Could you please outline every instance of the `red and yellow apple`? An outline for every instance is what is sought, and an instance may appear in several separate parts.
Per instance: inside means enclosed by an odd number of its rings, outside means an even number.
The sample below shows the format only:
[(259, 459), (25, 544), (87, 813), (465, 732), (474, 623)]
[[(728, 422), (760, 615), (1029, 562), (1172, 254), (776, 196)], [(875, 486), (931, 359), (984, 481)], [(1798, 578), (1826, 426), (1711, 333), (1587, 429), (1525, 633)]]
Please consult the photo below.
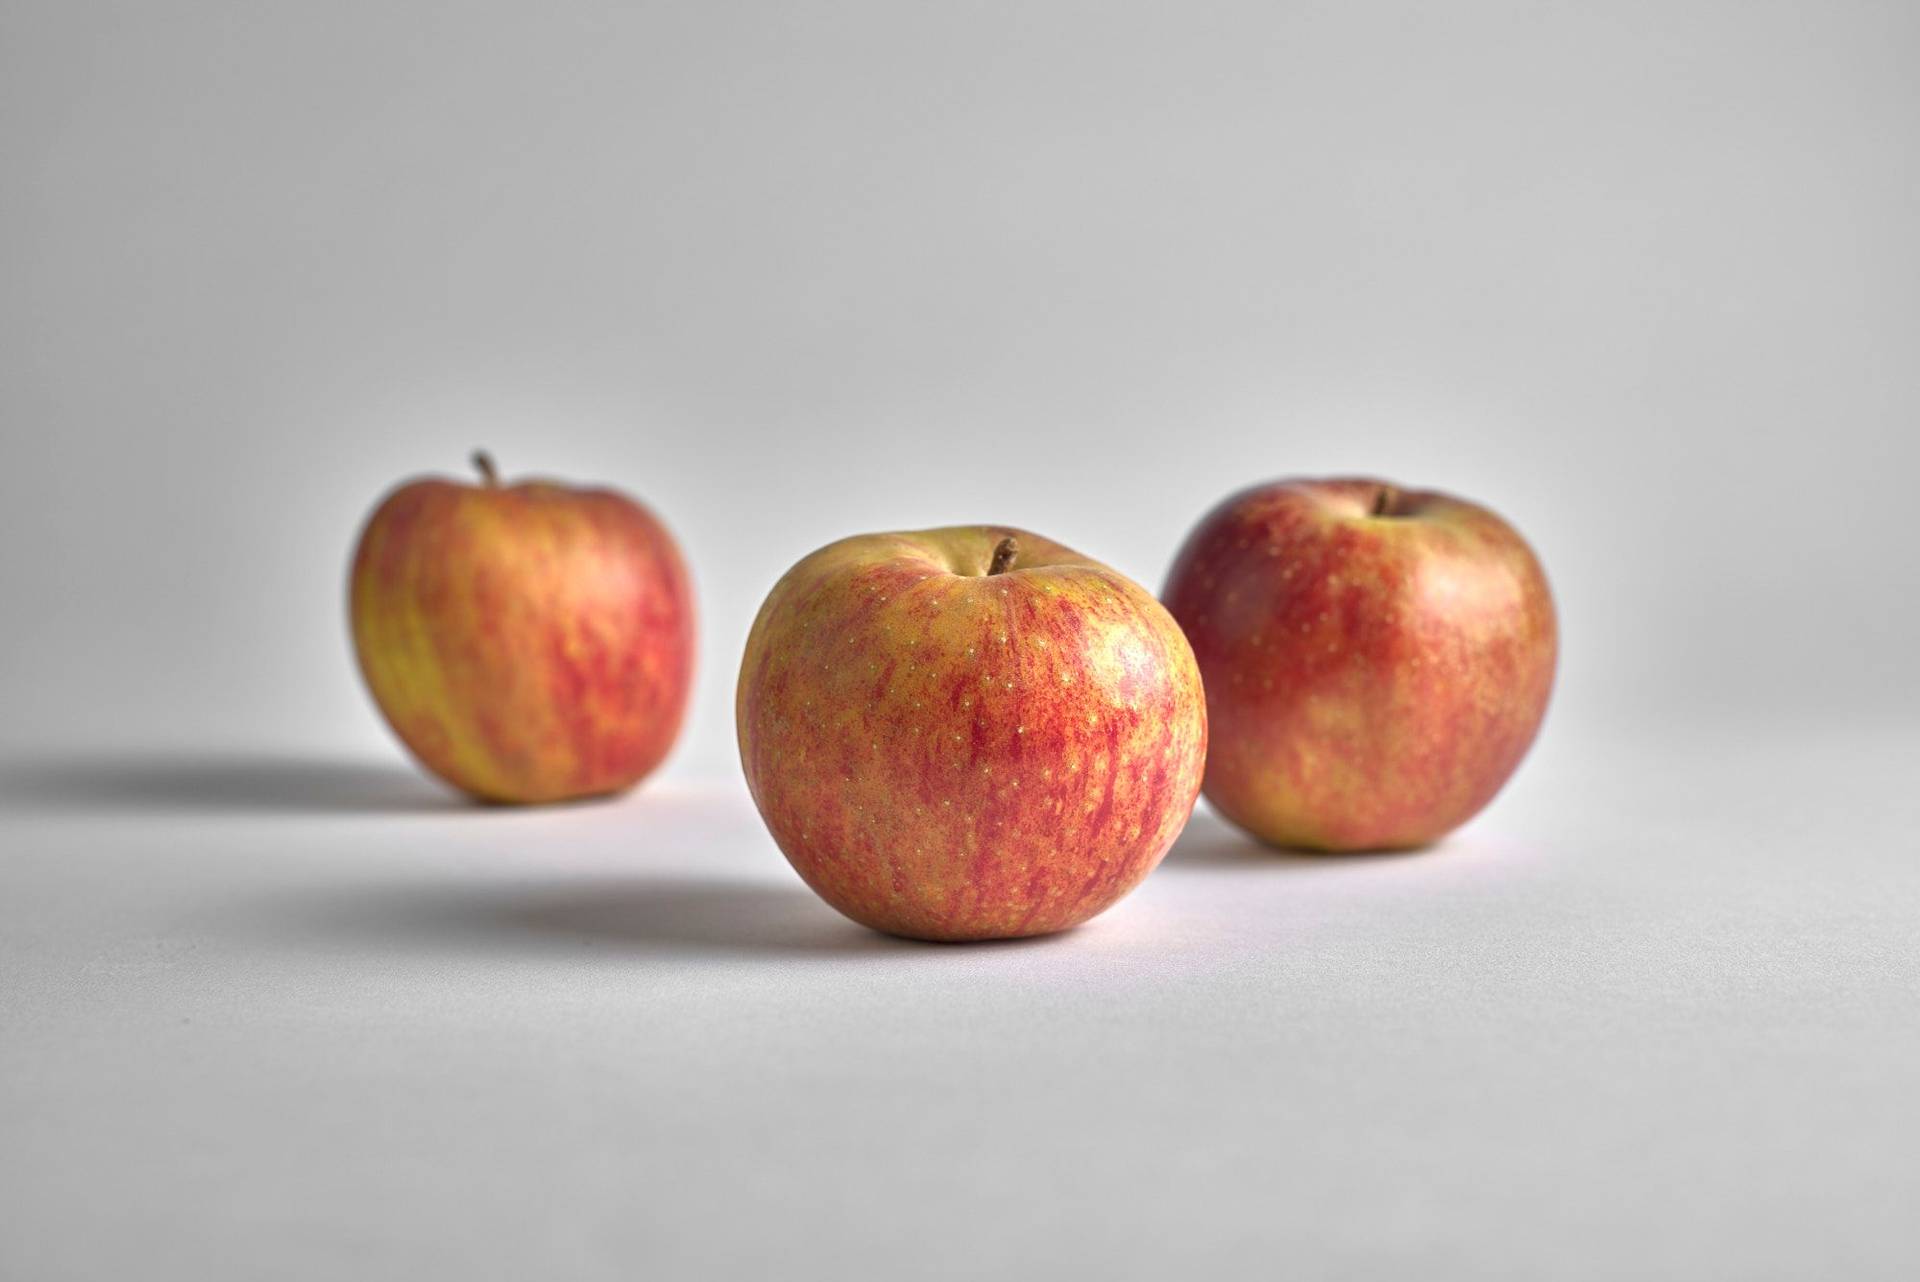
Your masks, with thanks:
[(1227, 819), (1273, 845), (1335, 851), (1418, 847), (1433, 841), (1479, 812), (1509, 778), (1536, 735), (1549, 698), (1558, 653), (1555, 613), (1543, 569), (1523, 539), (1494, 512), (1441, 493), (1401, 489), (1372, 479), (1282, 480), (1233, 495), (1204, 518), (1179, 552), (1163, 597), (1191, 641), (1206, 683), (1211, 739), (1204, 794)]
[(1040, 536), (1004, 527), (973, 526), (845, 538), (805, 557), (778, 582), (753, 623), (738, 683), (737, 720), (742, 762), (751, 793), (777, 844), (807, 884), (844, 915), (880, 931), (922, 939), (955, 941), (1038, 935), (1075, 926), (1120, 900), (1155, 867), (1188, 819), (1199, 789), (1206, 749), (1204, 694), (1190, 648), (1174, 621), (1149, 593), (1114, 570)]
[(694, 654), (694, 607), (688, 575), (673, 538), (648, 509), (612, 490), (574, 488), (543, 480), (501, 486), (486, 455), (476, 455), (481, 485), (426, 478), (401, 485), (378, 505), (361, 535), (351, 571), (350, 618), (357, 659), (373, 699), (405, 745), (431, 773), (475, 797), (498, 802), (545, 802), (619, 792), (633, 785), (661, 761), (678, 735), (688, 697)]

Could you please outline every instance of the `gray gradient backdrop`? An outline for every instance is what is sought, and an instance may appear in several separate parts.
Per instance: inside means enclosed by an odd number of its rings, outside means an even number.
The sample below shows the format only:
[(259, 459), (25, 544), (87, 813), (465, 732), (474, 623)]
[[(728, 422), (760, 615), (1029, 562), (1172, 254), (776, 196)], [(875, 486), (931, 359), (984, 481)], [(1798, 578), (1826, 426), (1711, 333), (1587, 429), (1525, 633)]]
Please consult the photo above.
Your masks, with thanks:
[[(720, 1232), (733, 1263), (827, 1272), (873, 1234), (907, 1257), (940, 1223), (904, 1208), (885, 1230), (807, 1200), (834, 1186), (1008, 1216), (990, 1189), (1124, 1217), (1080, 1263), (1162, 1268), (1185, 1230), (1252, 1268), (1293, 1244), (1327, 1276), (1420, 1260), (1467, 1275), (1607, 1275), (1610, 1250), (1645, 1273), (1754, 1275), (1822, 1262), (1909, 1277), (1913, 1242), (1894, 1233), (1911, 1139), (1916, 910), (1910, 823), (1920, 643), (1911, 475), (1920, 453), (1920, 7), (1910, 3), (1334, 4), (0, 4), (0, 750), (16, 761), (110, 749), (123, 781), (16, 783), (7, 1106), (23, 1134), (4, 1183), (45, 1231), (11, 1247), (22, 1277), (110, 1276), (143, 1257), (209, 1277), (196, 1225), (229, 1234), (237, 1273), (325, 1276), (348, 1264), (609, 1275), (634, 1262), (716, 1267), (699, 1234)], [(369, 820), (181, 831), (163, 855), (134, 846), (127, 808), (276, 810), (274, 768), (170, 782), (149, 752), (362, 761), (379, 788), (412, 786), (351, 665), (343, 614), (345, 564), (360, 521), (385, 488), (420, 472), (455, 472), (483, 444), (506, 470), (620, 485), (656, 507), (684, 541), (704, 609), (700, 680), (685, 739), (649, 793), (600, 812), (449, 823), (446, 894), (462, 903), (463, 843), (540, 844), (543, 822), (611, 862), (553, 865), (614, 876), (652, 825), (681, 835), (685, 876), (711, 857), (785, 895), (794, 884), (742, 806), (731, 725), (732, 678), (752, 611), (792, 560), (845, 532), (988, 519), (1039, 529), (1158, 587), (1181, 536), (1224, 493), (1272, 475), (1360, 470), (1474, 496), (1509, 516), (1543, 555), (1563, 610), (1562, 678), (1539, 752), (1448, 863), (1288, 879), (1288, 893), (1355, 912), (1327, 953), (1269, 955), (1249, 885), (1172, 880), (1136, 915), (1058, 947), (941, 963), (931, 991), (890, 972), (713, 969), (712, 943), (746, 919), (779, 941), (813, 905), (682, 898), (653, 920), (685, 948), (625, 988), (549, 939), (535, 975), (467, 942), (484, 991), (441, 964), (417, 984), (419, 919), (297, 961), (209, 934), (201, 971), (154, 969), (223, 893), (370, 863), (388, 830)], [(1318, 1156), (1275, 1195), (1312, 1214), (1268, 1239), (1273, 1204), (1197, 1194), (1216, 1176), (1248, 1196), (1268, 1165), (1233, 1139), (1261, 1124), (1140, 1085), (1089, 1096), (1175, 1120), (1098, 1145), (1104, 1120), (1034, 1086), (1112, 1056), (1225, 1100), (1296, 1100), (1284, 1153)], [(1167, 1238), (1137, 1237), (1155, 1201), (1029, 1186), (967, 1142), (997, 1125), (913, 1090), (991, 1081), (1023, 1170), (1091, 1143), (1092, 1180), (1167, 1181)], [(498, 1151), (606, 1212), (512, 1236), (515, 1182), (471, 1183)], [(648, 992), (654, 1053), (572, 1041), (544, 1022)], [(786, 1134), (753, 1100), (809, 1116), (846, 1083), (892, 1110), (894, 1132)], [(612, 1065), (645, 1061), (646, 1088), (733, 1134), (743, 1165), (702, 1163), (699, 1124), (639, 1123)], [(1542, 1202), (1557, 1174), (1507, 1161), (1530, 1136), (1557, 1136), (1601, 1165), (1572, 1221)], [(1451, 1124), (1411, 1103), (1387, 1064), (1428, 1061), (1498, 1091)], [(231, 1084), (275, 1080), (335, 1109), (297, 1175), (270, 1135), (300, 1105)], [(1314, 1038), (1235, 1056), (1244, 1011), (1331, 992), (1282, 1023)], [(1023, 1221), (944, 1266), (1051, 1261), (1045, 1224)], [(605, 1186), (640, 1151), (678, 1155), (630, 1175), (660, 1200), (627, 1242)], [(1471, 897), (1449, 936), (1428, 943), (1405, 888), (1429, 877)], [(1582, 931), (1656, 922), (1651, 950), (1582, 970)], [(511, 1065), (525, 1035), (561, 1049), (514, 1077), (462, 1077), (461, 1046)], [(1807, 903), (1824, 905), (1807, 972), (1766, 952)], [(487, 1149), (452, 1140), (532, 1097), (549, 1111)], [(583, 1115), (547, 1131), (581, 1093), (638, 1128), (618, 1150)], [(1650, 1177), (1623, 1146), (1653, 1149), (1705, 1113), (1708, 1130)], [(833, 1056), (876, 1026), (896, 1032), (871, 1078)], [(902, 1185), (892, 1136), (953, 1166)], [(207, 996), (238, 973), (280, 977), (243, 1008)], [(718, 1229), (735, 1186), (774, 1227)], [(1850, 1256), (1780, 1211), (1838, 1215)], [(1463, 1170), (1493, 1201), (1421, 1201)], [(1735, 1062), (1768, 1066), (1731, 1102), (1711, 1084)], [(1595, 1093), (1529, 1111), (1536, 1092), (1586, 1075)], [(1174, 908), (1225, 921), (1226, 962)], [(174, 1044), (174, 1012), (229, 1040)], [(1513, 881), (1474, 881), (1475, 859), (1514, 859)], [(151, 1165), (174, 1142), (200, 1155), (184, 1174)], [(452, 1161), (460, 1204), (419, 1190)], [(764, 1051), (802, 1079), (741, 1077)], [(385, 1117), (369, 1152), (327, 1146)], [(1638, 822), (1707, 852), (1639, 845)], [(310, 777), (282, 809), (330, 808)], [(1781, 1060), (1774, 1028), (1817, 1029)], [(941, 1068), (990, 1045), (979, 1078)], [(440, 1254), (396, 1226), (412, 1206)], [(1264, 1095), (1276, 1061), (1306, 1077)], [(926, 1022), (940, 1000), (974, 1032)]]
[(1920, 709), (1906, 666), (1920, 638), (1908, 496), (1920, 404), (1920, 13), (1913, 5), (1299, 6), (1287, 5), (0, 5), (0, 395), (6, 738), (251, 737), (381, 744), (342, 642), (343, 567), (359, 519), (388, 485), (491, 446), (505, 467), (627, 486), (669, 519), (694, 558), (706, 621), (698, 706), (674, 770), (729, 770), (731, 672), (758, 599), (799, 554), (848, 531), (984, 519), (1029, 524), (1157, 585), (1183, 532), (1221, 494), (1268, 475), (1365, 468), (1489, 501), (1536, 541), (1560, 593), (1568, 640), (1556, 720), (1653, 727), (1681, 718), (1881, 717)]

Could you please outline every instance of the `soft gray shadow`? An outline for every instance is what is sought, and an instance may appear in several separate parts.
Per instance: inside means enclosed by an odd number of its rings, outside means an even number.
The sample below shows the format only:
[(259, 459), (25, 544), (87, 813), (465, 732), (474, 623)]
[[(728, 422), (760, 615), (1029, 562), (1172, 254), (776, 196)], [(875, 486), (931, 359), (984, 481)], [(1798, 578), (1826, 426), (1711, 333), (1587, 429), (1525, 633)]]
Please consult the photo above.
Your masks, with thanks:
[(339, 758), (271, 754), (168, 754), (153, 752), (74, 756), (0, 764), (0, 803), (17, 809), (47, 813), (205, 813), (345, 814), (450, 813), (475, 806), (405, 766)]
[(840, 916), (803, 887), (734, 880), (668, 876), (554, 880), (530, 885), (458, 881), (367, 886), (317, 897), (280, 898), (247, 906), (237, 926), (252, 938), (335, 950), (344, 944), (378, 953), (498, 956), (511, 952), (578, 956), (584, 948), (623, 954), (848, 956), (941, 948), (875, 933)]
[(1165, 857), (1161, 866), (1170, 870), (1201, 868), (1229, 868), (1252, 870), (1330, 871), (1352, 866), (1406, 858), (1419, 858), (1436, 848), (1432, 846), (1417, 849), (1334, 853), (1279, 849), (1260, 842), (1206, 810), (1197, 808), (1186, 828)]

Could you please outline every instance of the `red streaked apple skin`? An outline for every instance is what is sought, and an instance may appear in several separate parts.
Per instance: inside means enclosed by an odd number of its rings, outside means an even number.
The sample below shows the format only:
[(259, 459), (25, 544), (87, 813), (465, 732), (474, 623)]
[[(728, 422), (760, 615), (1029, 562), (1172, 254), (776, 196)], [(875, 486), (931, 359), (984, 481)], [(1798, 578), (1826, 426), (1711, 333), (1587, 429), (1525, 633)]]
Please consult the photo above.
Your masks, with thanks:
[[(930, 940), (957, 941), (1038, 935), (1078, 925), (1118, 901), (1156, 866), (1187, 820), (1198, 793), (1207, 748), (1204, 696), (1190, 648), (1171, 617), (1146, 591), (1116, 572), (1039, 536), (1002, 527), (959, 528), (843, 539), (804, 558), (780, 580), (758, 614), (746, 648), (736, 700), (740, 746), (747, 784), (775, 840), (802, 878), (834, 908), (877, 931)], [(994, 547), (1008, 535), (1019, 542), (1013, 569), (986, 576)]]
[(1287, 480), (1252, 488), (1225, 500), (1196, 527), (1176, 559), (1163, 598), (1192, 643), (1206, 684), (1211, 740), (1204, 795), (1229, 820), (1273, 845), (1334, 851), (1407, 848), (1428, 844), (1469, 819), (1490, 801), (1523, 758), (1544, 717), (1556, 666), (1558, 629), (1546, 577), (1530, 548), (1505, 521), (1482, 507), (1434, 492), (1404, 491), (1374, 480)]
[(694, 656), (694, 604), (685, 565), (670, 534), (648, 510), (620, 493), (539, 482), (476, 486), (429, 479), (402, 485), (378, 505), (361, 537), (351, 571), (350, 614), (357, 659), (373, 698), (402, 742), (431, 773), (477, 798), (499, 802), (546, 802), (618, 792), (631, 786), (661, 762), (677, 736), (688, 699)]

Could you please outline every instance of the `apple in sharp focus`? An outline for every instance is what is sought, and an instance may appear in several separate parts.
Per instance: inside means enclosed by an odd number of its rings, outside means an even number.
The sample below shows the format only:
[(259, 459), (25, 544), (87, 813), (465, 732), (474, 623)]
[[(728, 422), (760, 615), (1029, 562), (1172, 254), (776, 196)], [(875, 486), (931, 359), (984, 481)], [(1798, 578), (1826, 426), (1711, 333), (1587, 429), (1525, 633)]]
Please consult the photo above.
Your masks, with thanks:
[(1234, 494), (1204, 518), (1177, 556), (1163, 598), (1193, 645), (1206, 684), (1211, 736), (1204, 795), (1225, 817), (1269, 844), (1336, 851), (1416, 847), (1433, 841), (1480, 811), (1510, 776), (1534, 739), (1548, 703), (1558, 653), (1555, 611), (1542, 568), (1524, 540), (1504, 520), (1483, 507), (1437, 492), (1404, 489), (1370, 479), (1282, 480)]
[(738, 685), (737, 720), (743, 766), (752, 795), (780, 848), (806, 882), (842, 914), (877, 930), (915, 938), (956, 941), (1036, 935), (1076, 926), (1118, 901), (1154, 868), (1185, 824), (1197, 796), (1207, 746), (1204, 696), (1190, 647), (1172, 618), (1149, 593), (1121, 574), (1043, 537), (1003, 526), (972, 526), (844, 538), (804, 558), (777, 583), (751, 628)]
[(533, 480), (502, 486), (488, 457), (479, 453), (480, 485), (425, 478), (402, 485), (383, 500), (366, 523), (352, 564), (349, 607), (356, 657), (374, 700), (403, 743), (431, 773), (475, 797), (498, 802), (546, 802), (618, 792), (634, 784), (662, 760), (677, 736), (688, 699), (694, 652), (694, 606), (688, 574), (674, 540), (652, 512), (619, 492)]

